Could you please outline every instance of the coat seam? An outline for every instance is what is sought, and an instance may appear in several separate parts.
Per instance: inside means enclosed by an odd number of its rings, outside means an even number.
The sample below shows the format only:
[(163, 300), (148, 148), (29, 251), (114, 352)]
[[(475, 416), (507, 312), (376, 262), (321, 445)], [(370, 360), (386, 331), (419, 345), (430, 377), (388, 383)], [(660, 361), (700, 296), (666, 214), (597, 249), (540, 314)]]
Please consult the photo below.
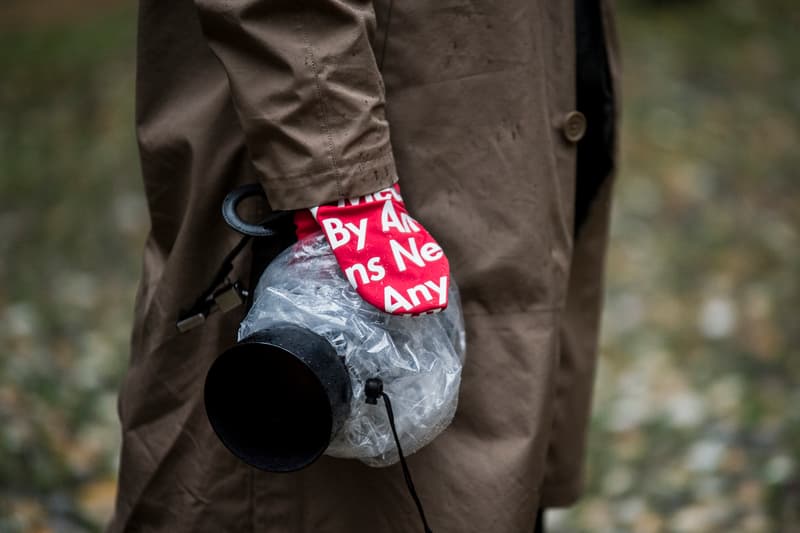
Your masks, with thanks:
[(387, 47), (392, 14), (393, 8), (393, 0), (389, 0), (387, 10), (387, 15), (380, 56), (378, 64), (378, 68), (380, 72), (382, 72), (385, 59), (386, 51)]
[(276, 182), (305, 181), (312, 182), (325, 177), (330, 174), (336, 174), (337, 184), (340, 184), (342, 169), (354, 169), (359, 171), (365, 167), (374, 167), (383, 166), (394, 161), (390, 151), (387, 147), (383, 147), (379, 150), (384, 153), (376, 157), (364, 160), (362, 154), (362, 159), (358, 159), (354, 161), (338, 162), (336, 168), (323, 172), (318, 171), (292, 175), (288, 176), (276, 176), (270, 177), (267, 181), (271, 183)]
[(315, 92), (319, 105), (318, 117), (320, 128), (325, 136), (327, 141), (327, 150), (333, 169), (337, 190), (337, 194), (341, 199), (342, 193), (341, 175), (335, 154), (333, 138), (327, 118), (326, 103), (324, 98), (320, 80), (318, 64), (315, 58), (312, 45), (305, 27), (302, 23), (298, 23), (300, 28), (303, 40), (306, 45), (306, 64), (311, 70), (314, 80)]

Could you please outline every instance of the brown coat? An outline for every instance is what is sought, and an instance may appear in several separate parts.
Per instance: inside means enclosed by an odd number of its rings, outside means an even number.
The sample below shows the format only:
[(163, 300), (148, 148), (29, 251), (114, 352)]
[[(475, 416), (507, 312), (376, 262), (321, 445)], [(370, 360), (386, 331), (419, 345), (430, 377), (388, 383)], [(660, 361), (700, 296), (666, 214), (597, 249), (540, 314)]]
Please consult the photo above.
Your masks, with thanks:
[[(576, 145), (564, 117), (576, 108), (575, 30), (572, 0), (398, 0), (140, 0), (137, 124), (142, 166), (152, 222), (137, 301), (132, 357), (119, 402), (123, 439), (118, 502), (110, 532), (404, 533), (421, 530), (399, 468), (372, 469), (354, 461), (324, 458), (299, 474), (277, 475), (254, 470), (235, 459), (215, 438), (207, 421), (201, 396), (204, 376), (216, 354), (233, 342), (241, 310), (213, 315), (204, 326), (180, 335), (174, 321), (211, 279), (220, 260), (238, 239), (219, 216), (223, 196), (237, 185), (260, 181), (273, 209), (295, 209), (379, 190), (399, 178), (410, 210), (444, 246), (462, 293), (468, 331), (468, 353), (458, 412), (452, 426), (431, 445), (409, 458), (415, 482), (435, 532), (530, 533), (538, 506), (568, 505), (579, 495), (585, 435), (593, 377), (611, 181), (606, 166), (582, 194), (576, 174)], [(247, 280), (249, 257), (237, 260), (236, 273)], [(587, 205), (576, 231), (576, 193)], [(603, 7), (606, 35), (612, 35), (607, 6)]]

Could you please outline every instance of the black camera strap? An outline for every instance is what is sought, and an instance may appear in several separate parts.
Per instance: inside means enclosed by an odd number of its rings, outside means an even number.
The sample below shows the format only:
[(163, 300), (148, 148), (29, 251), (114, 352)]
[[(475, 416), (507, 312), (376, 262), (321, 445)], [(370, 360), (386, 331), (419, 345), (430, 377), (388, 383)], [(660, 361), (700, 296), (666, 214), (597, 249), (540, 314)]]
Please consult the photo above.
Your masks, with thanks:
[(249, 184), (233, 190), (225, 197), (222, 208), (222, 216), (228, 225), (242, 235), (239, 241), (225, 257), (209, 285), (200, 294), (186, 311), (181, 312), (176, 323), (177, 329), (182, 333), (203, 325), (210, 314), (218, 310), (226, 312), (245, 303), (250, 295), (248, 291), (239, 280), (232, 280), (228, 277), (233, 270), (233, 262), (251, 240), (259, 241), (264, 240), (273, 241), (280, 246), (286, 245), (287, 236), (293, 236), (292, 211), (273, 211), (258, 223), (246, 222), (236, 210), (243, 200), (254, 197), (266, 198), (259, 184)]
[(244, 234), (232, 250), (227, 254), (209, 285), (200, 294), (188, 310), (181, 312), (176, 323), (177, 330), (183, 333), (203, 324), (208, 316), (216, 310), (227, 311), (237, 307), (243, 303), (248, 296), (248, 292), (239, 281), (233, 281), (228, 278), (233, 269), (233, 261), (242, 251), (250, 241), (252, 237)]

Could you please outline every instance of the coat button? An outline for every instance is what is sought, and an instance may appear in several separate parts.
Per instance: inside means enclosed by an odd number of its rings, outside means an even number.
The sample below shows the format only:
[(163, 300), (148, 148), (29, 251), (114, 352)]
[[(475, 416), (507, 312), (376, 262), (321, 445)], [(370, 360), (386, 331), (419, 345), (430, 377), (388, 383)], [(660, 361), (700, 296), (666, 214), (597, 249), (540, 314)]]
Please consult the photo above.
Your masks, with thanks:
[(571, 111), (566, 115), (563, 126), (563, 133), (566, 139), (572, 143), (576, 143), (582, 139), (586, 131), (587, 123), (585, 115), (578, 111)]

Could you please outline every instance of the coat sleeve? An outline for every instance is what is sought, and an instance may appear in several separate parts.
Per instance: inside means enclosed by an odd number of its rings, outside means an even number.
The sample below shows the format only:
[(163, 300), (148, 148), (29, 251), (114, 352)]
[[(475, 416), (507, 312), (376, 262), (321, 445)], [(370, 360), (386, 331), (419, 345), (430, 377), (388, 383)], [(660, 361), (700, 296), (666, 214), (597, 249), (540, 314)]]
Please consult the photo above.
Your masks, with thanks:
[(371, 42), (375, 29), (375, 15), (371, 0), (195, 0), (204, 34), (227, 73), (233, 100), (255, 168), (273, 209), (298, 209), (377, 191), (397, 181), (385, 112), (385, 95), (382, 79)]

